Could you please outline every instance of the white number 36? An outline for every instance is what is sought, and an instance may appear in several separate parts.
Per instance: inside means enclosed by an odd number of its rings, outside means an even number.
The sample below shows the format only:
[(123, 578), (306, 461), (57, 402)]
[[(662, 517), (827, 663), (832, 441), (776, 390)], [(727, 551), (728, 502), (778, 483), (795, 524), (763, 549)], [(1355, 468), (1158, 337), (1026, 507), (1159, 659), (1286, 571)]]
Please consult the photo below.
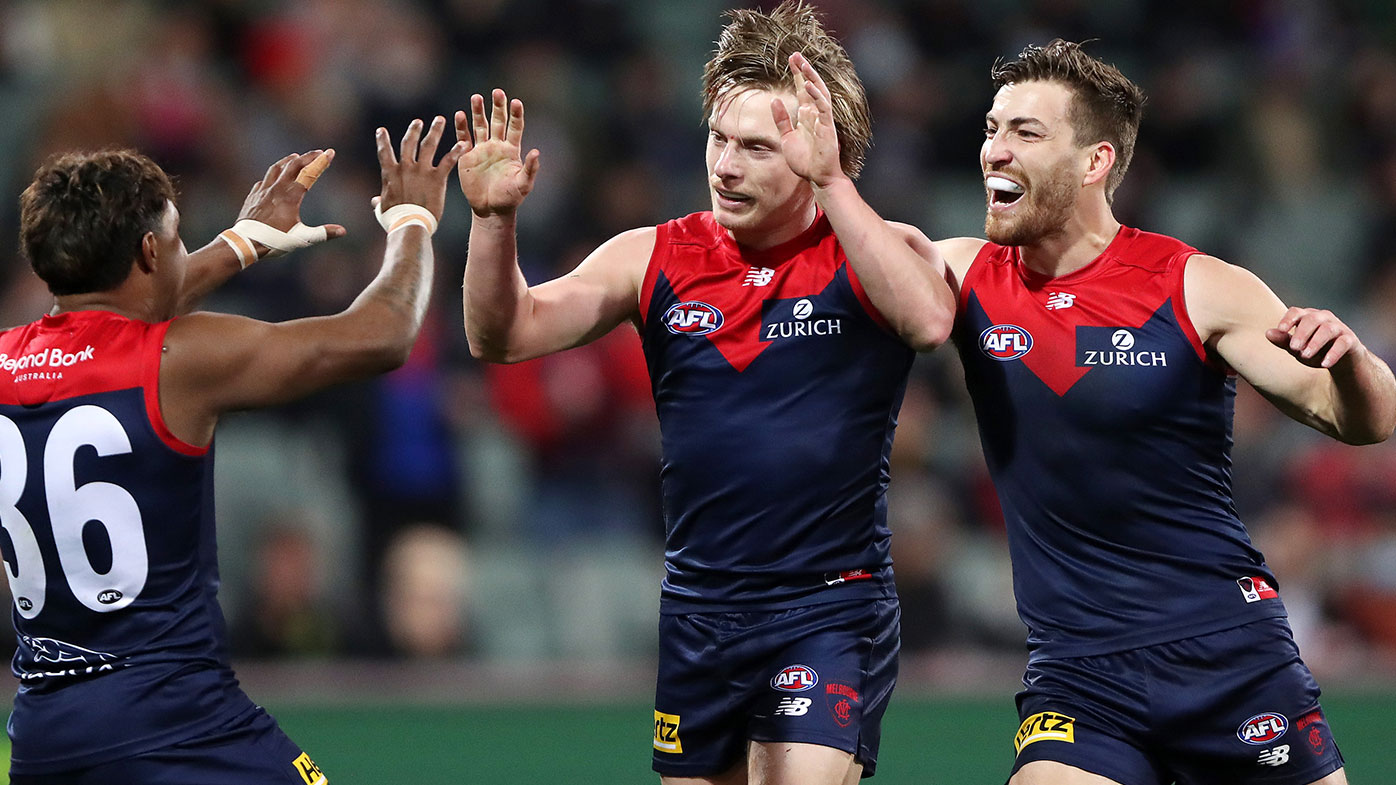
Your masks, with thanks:
[[(119, 485), (95, 481), (76, 486), (73, 463), (79, 448), (90, 446), (102, 457), (132, 452), (129, 438), (119, 420), (107, 410), (93, 405), (80, 405), (59, 417), (48, 437), (43, 454), (44, 487), (53, 537), (63, 574), (77, 601), (95, 612), (117, 611), (133, 602), (145, 586), (149, 569), (141, 514), (133, 497)], [(36, 618), (44, 608), (47, 585), (45, 568), (35, 531), (17, 506), (26, 484), (29, 462), (19, 428), (9, 417), (0, 416), (0, 522), (14, 545), (14, 563), (5, 567), (17, 610), (26, 619)], [(83, 531), (90, 522), (104, 526), (113, 552), (109, 571), (99, 574), (93, 566), (83, 542)]]

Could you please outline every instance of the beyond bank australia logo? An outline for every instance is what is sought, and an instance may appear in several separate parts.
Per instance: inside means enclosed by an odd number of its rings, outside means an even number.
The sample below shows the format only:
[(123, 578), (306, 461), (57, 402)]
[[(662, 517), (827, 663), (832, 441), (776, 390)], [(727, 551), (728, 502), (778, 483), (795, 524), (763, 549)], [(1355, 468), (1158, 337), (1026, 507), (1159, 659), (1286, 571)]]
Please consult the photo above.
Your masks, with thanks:
[(663, 323), (670, 332), (679, 335), (705, 335), (715, 332), (723, 325), (723, 316), (720, 310), (713, 306), (699, 301), (684, 301), (671, 306), (663, 315)]
[(1033, 344), (1032, 336), (1023, 328), (1010, 324), (992, 325), (982, 332), (979, 338), (979, 347), (984, 354), (992, 359), (1005, 362), (1020, 358), (1029, 352)]

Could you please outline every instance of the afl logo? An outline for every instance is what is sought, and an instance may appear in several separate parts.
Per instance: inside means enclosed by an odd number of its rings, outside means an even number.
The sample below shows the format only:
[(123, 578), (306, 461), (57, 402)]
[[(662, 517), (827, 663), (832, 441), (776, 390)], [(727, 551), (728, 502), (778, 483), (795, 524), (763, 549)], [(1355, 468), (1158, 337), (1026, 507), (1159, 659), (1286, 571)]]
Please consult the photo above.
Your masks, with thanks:
[(723, 315), (716, 307), (697, 301), (687, 301), (674, 304), (666, 312), (662, 320), (669, 331), (679, 335), (704, 335), (713, 333), (723, 325)]
[(1255, 716), (1249, 719), (1238, 728), (1237, 735), (1240, 740), (1251, 745), (1267, 745), (1285, 734), (1288, 727), (1288, 721), (1282, 714), (1267, 712)]
[(792, 665), (784, 668), (771, 679), (771, 687), (776, 690), (788, 692), (802, 692), (813, 688), (819, 681), (817, 673), (812, 669), (803, 665)]
[(999, 361), (1009, 361), (1020, 358), (1029, 352), (1033, 344), (1032, 336), (1024, 329), (1015, 325), (994, 325), (982, 332), (978, 342), (981, 350), (986, 356)]
[(112, 604), (121, 600), (124, 596), (121, 591), (114, 589), (108, 589), (99, 593), (97, 597), (99, 603), (106, 604)]

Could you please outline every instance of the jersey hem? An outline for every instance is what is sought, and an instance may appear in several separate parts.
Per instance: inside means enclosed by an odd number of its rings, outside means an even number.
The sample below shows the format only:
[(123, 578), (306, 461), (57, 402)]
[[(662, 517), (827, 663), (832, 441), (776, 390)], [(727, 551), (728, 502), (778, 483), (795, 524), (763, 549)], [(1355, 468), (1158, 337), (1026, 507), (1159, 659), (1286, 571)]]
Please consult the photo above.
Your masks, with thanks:
[(1278, 600), (1273, 600), (1277, 605), (1266, 612), (1255, 612), (1235, 615), (1215, 620), (1211, 623), (1174, 628), (1153, 635), (1112, 639), (1107, 641), (1071, 643), (1044, 643), (1030, 649), (1029, 658), (1030, 663), (1046, 660), (1071, 659), (1114, 654), (1199, 637), (1274, 618), (1287, 618), (1287, 611)]
[(217, 712), (212, 714), (203, 722), (186, 727), (187, 733), (169, 733), (130, 741), (78, 756), (26, 760), (12, 752), (10, 770), (12, 774), (33, 775), (50, 774), (95, 766), (138, 755), (189, 741), (223, 725), (235, 722), (260, 708), (243, 694), (247, 706), (234, 712)]
[(875, 579), (866, 585), (856, 583), (817, 588), (802, 595), (780, 599), (756, 599), (744, 601), (728, 600), (707, 601), (660, 595), (660, 615), (681, 615), (697, 613), (752, 612), (783, 610), (853, 600), (873, 600), (898, 599), (891, 573), (884, 579)]

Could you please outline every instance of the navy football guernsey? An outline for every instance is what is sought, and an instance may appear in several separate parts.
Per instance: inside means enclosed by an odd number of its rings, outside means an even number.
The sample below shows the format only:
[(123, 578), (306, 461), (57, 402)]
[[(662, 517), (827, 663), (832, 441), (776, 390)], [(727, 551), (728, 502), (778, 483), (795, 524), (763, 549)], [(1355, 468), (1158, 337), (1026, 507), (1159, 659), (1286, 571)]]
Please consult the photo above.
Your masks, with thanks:
[(1183, 269), (1195, 250), (1173, 239), (1124, 227), (1102, 255), (1082, 269), (1054, 279), (1027, 270), (1015, 248), (986, 244), (962, 281), (955, 337), (977, 416), (985, 455), (1006, 519), (1017, 603), (1033, 658), (1089, 656), (1198, 635), (1285, 613), (1274, 579), (1237, 516), (1232, 499), (1230, 470), (1235, 376), (1210, 361), (1187, 314), (1183, 296)]
[(893, 596), (885, 496), (893, 432), (914, 352), (884, 326), (860, 287), (824, 215), (789, 243), (760, 252), (738, 246), (707, 211), (660, 225), (642, 290), (642, 337), (662, 434), (663, 458), (661, 476), (666, 533), (666, 569), (661, 602), (662, 612), (789, 607), (855, 597)]
[(0, 539), (14, 601), (12, 613), (19, 640), (12, 668), (20, 683), (9, 725), (14, 773), (36, 774), (91, 765), (192, 738), (255, 707), (237, 686), (224, 651), (224, 621), (217, 602), (212, 451), (181, 442), (168, 431), (159, 411), (158, 378), (163, 339), (170, 323), (147, 324), (104, 311), (65, 313), (0, 333), (0, 519), (6, 536)]

